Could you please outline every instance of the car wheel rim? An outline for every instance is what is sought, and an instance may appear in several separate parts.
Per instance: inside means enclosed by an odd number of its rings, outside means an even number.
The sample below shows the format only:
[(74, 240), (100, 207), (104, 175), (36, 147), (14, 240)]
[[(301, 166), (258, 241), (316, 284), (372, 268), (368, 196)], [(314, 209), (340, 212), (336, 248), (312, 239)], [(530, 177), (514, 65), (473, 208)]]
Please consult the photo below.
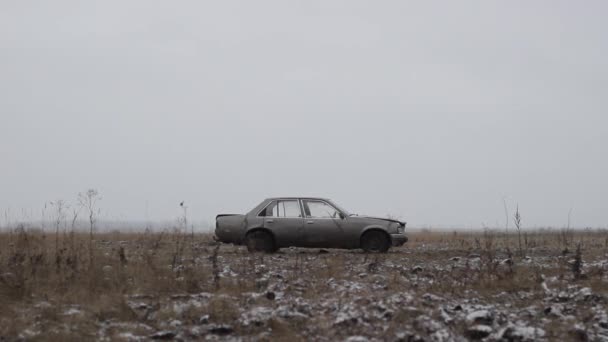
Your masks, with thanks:
[(248, 245), (249, 249), (255, 251), (259, 250), (259, 244), (257, 239), (253, 238), (251, 238), (250, 240), (249, 238)]
[(382, 239), (378, 236), (374, 234), (374, 235), (369, 238), (368, 243), (368, 250), (373, 251), (377, 251), (381, 250), (382, 246)]

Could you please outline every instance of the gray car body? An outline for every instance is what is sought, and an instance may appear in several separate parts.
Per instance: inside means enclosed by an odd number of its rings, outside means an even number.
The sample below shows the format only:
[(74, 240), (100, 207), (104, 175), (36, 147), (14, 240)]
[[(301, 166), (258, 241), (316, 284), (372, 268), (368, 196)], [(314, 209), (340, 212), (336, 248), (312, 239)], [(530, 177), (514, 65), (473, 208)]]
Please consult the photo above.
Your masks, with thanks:
[[(367, 231), (376, 230), (385, 233), (390, 239), (392, 246), (400, 246), (407, 242), (407, 238), (405, 234), (405, 222), (391, 219), (353, 215), (347, 212), (328, 199), (308, 197), (279, 197), (266, 199), (248, 213), (244, 215), (236, 214), (221, 214), (216, 217), (216, 226), (215, 235), (218, 240), (225, 243), (243, 244), (248, 233), (257, 230), (268, 231), (273, 235), (277, 248), (288, 247), (335, 248), (353, 249), (360, 248), (361, 238)], [(262, 211), (274, 201), (297, 200), (303, 217), (278, 217), (258, 216)], [(334, 218), (318, 218), (308, 217), (304, 214), (302, 201), (319, 201), (330, 205), (340, 213), (340, 217)]]

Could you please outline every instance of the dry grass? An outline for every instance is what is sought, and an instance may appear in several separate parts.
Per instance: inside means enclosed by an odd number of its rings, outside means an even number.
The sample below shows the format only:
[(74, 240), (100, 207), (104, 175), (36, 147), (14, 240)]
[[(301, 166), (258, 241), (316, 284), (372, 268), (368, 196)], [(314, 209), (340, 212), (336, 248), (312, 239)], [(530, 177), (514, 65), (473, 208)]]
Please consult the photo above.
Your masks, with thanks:
[[(222, 337), (239, 335), (259, 339), (342, 339), (352, 335), (391, 339), (432, 336), (438, 331), (419, 317), (441, 321), (439, 308), (447, 312), (457, 303), (499, 305), (508, 310), (523, 309), (535, 302), (541, 313), (551, 299), (545, 288), (549, 284), (551, 294), (587, 287), (601, 299), (608, 294), (608, 232), (597, 230), (569, 232), (546, 230), (521, 233), (521, 256), (519, 252), (519, 236), (497, 231), (471, 232), (438, 232), (424, 231), (411, 233), (409, 244), (384, 255), (370, 255), (355, 251), (330, 251), (287, 249), (273, 255), (249, 254), (243, 247), (216, 245), (209, 234), (188, 234), (177, 231), (136, 233), (127, 234), (118, 232), (102, 234), (45, 232), (20, 228), (0, 235), (0, 339), (62, 340), (103, 339), (131, 340), (161, 332), (167, 332), (166, 338), (197, 339), (207, 335)], [(378, 303), (392, 296), (405, 294), (412, 296), (380, 317), (351, 313), (365, 307), (373, 312)], [(582, 301), (571, 308), (576, 320), (593, 327), (593, 305)], [(526, 322), (548, 328), (555, 324), (547, 338), (568, 336), (572, 332), (547, 316), (543, 322), (530, 318)], [(449, 336), (467, 336), (467, 323), (444, 323)], [(271, 316), (256, 312), (256, 308), (274, 310)], [(357, 317), (343, 322), (340, 317), (346, 314)], [(291, 314), (279, 315), (285, 307)], [(502, 323), (497, 319), (494, 323), (496, 329)]]

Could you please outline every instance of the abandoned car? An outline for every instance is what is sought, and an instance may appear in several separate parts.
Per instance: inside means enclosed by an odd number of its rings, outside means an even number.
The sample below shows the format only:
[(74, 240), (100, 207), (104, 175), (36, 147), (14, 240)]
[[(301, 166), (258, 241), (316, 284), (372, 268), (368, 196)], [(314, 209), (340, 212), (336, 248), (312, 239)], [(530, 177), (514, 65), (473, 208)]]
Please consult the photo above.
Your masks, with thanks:
[(216, 217), (216, 224), (215, 235), (220, 242), (246, 245), (250, 252), (263, 252), (272, 253), (283, 247), (339, 248), (348, 249), (360, 248), (367, 252), (387, 252), (391, 246), (402, 246), (408, 239), (405, 234), (406, 223), (392, 219), (361, 216), (350, 214), (328, 199), (301, 197), (282, 197), (266, 199), (247, 214), (243, 215), (235, 214), (221, 214)]

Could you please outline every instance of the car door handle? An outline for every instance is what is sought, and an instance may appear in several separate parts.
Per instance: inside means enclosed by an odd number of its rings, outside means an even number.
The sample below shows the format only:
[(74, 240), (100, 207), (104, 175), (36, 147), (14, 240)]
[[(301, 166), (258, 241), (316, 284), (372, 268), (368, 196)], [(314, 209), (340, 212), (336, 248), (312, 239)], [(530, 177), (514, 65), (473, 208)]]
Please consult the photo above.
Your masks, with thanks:
[(275, 221), (273, 220), (268, 220), (265, 222), (269, 223), (273, 223)]
[(314, 224), (314, 221), (308, 221), (305, 223), (310, 224)]

